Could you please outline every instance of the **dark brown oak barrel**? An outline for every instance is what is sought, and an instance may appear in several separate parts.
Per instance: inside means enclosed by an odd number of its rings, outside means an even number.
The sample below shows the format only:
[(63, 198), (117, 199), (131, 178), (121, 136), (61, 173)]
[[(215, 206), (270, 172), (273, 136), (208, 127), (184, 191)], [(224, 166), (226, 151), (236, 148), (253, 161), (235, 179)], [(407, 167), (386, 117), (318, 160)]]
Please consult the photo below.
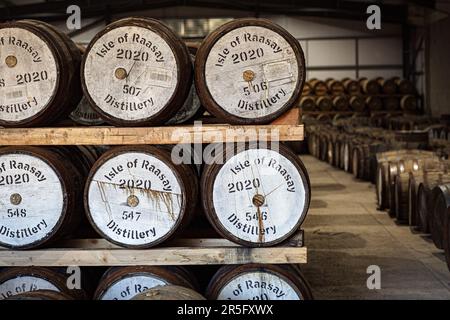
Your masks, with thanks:
[(274, 265), (254, 264), (245, 264), (247, 265), (229, 266), (225, 266), (219, 269), (210, 282), (206, 291), (206, 295), (208, 299), (217, 300), (309, 300), (314, 299), (308, 284), (300, 272), (295, 266), (289, 265), (278, 266)]
[(235, 124), (258, 124), (269, 123), (297, 104), (301, 96), (306, 74), (304, 54), (299, 42), (286, 30), (270, 21), (262, 19), (247, 18), (234, 20), (224, 24), (209, 34), (202, 43), (196, 55), (195, 68), (195, 85), (202, 104), (210, 113), (225, 122)]
[(2, 61), (0, 79), (0, 126), (9, 127), (24, 127), (46, 125), (52, 124), (68, 116), (80, 101), (82, 95), (79, 78), (81, 55), (79, 50), (73, 42), (64, 34), (60, 32), (54, 27), (44, 22), (32, 20), (21, 20), (13, 22), (0, 23), (0, 39), (2, 39)]
[(162, 23), (154, 19), (143, 17), (134, 17), (118, 20), (108, 25), (93, 38), (84, 54), (81, 69), (81, 82), (85, 97), (94, 110), (108, 123), (119, 126), (143, 126), (164, 124), (176, 114), (183, 105), (191, 90), (193, 71), (191, 59), (187, 47), (172, 30)]
[(132, 299), (137, 295), (157, 286), (173, 285), (180, 286), (195, 290), (198, 286), (196, 280), (190, 272), (183, 267), (173, 266), (132, 266), (128, 267), (113, 267), (108, 269), (101, 278), (94, 295), (94, 300), (128, 300)]
[[(208, 219), (217, 232), (225, 238), (242, 245), (253, 247), (261, 247), (272, 246), (284, 241), (296, 233), (304, 220), (308, 211), (310, 200), (310, 186), (308, 174), (301, 160), (289, 149), (284, 144), (263, 146), (254, 144), (248, 144), (239, 146), (233, 146), (217, 151), (210, 164), (206, 165), (202, 174), (201, 183), (202, 204), (206, 215)], [(235, 154), (231, 158), (225, 156)]]
[(118, 245), (133, 248), (148, 248), (161, 243), (172, 237), (179, 231), (187, 226), (193, 216), (198, 196), (198, 185), (196, 171), (189, 164), (173, 164), (171, 154), (168, 150), (154, 146), (125, 146), (113, 148), (103, 154), (93, 166), (87, 180), (84, 192), (84, 198), (85, 210), (89, 220), (96, 231), (106, 239)]

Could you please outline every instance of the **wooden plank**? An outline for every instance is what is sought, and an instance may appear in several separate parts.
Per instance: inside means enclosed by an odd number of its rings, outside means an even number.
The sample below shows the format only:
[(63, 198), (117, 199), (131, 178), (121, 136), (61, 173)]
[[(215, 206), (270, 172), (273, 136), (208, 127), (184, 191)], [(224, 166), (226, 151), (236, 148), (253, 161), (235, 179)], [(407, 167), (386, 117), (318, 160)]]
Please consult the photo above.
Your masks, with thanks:
[(130, 128), (108, 127), (77, 127), (55, 128), (6, 128), (0, 129), (0, 145), (6, 146), (11, 145), (120, 145), (198, 143), (232, 142), (253, 141), (257, 140), (266, 141), (301, 141), (304, 136), (303, 125), (292, 125), (278, 124), (276, 125), (255, 125), (243, 126), (221, 125), (185, 126), (151, 127)]
[(271, 123), (273, 125), (297, 125), (301, 123), (301, 118), (300, 109), (298, 108), (292, 108)]
[[(164, 247), (186, 247), (197, 248), (232, 247), (237, 248), (241, 246), (226, 239), (220, 238), (179, 238), (168, 242), (167, 244), (163, 244)], [(53, 247), (58, 248), (67, 248), (65, 249), (73, 248), (96, 249), (120, 249), (121, 247), (110, 242), (105, 239), (100, 238), (96, 239), (71, 239), (59, 242), (54, 244)], [(304, 230), (299, 230), (296, 234), (276, 247), (302, 247), (304, 244)], [(0, 246), (0, 252), (4, 249)]]
[(144, 265), (210, 265), (259, 263), (282, 264), (307, 263), (307, 249), (303, 247), (248, 248), (240, 247), (224, 247), (206, 248), (158, 248), (143, 250), (117, 249), (49, 249), (22, 251), (0, 250), (0, 266), (79, 266), (121, 266)]

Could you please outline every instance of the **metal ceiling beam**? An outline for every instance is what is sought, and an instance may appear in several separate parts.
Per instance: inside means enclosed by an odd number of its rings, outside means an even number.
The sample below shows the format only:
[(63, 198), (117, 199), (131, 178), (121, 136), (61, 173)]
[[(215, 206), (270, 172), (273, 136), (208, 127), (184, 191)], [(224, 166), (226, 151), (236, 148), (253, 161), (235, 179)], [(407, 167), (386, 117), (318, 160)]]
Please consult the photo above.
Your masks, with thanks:
[[(64, 12), (69, 5), (76, 4), (82, 8), (82, 16), (86, 18), (103, 15), (106, 9), (112, 14), (118, 14), (129, 11), (138, 11), (164, 8), (178, 6), (187, 6), (244, 11), (256, 13), (283, 14), (287, 15), (314, 16), (359, 20), (366, 18), (365, 13), (368, 3), (357, 1), (329, 0), (305, 0), (301, 1), (285, 0), (238, 1), (234, 0), (213, 1), (209, 0), (162, 0), (158, 1), (150, 0), (98, 0), (94, 1), (84, 0), (62, 0), (58, 1), (0, 8), (0, 20), (21, 19), (31, 17), (46, 20), (64, 19), (68, 15)], [(401, 23), (405, 22), (407, 17), (406, 7), (402, 5), (390, 5), (381, 5), (383, 21)], [(55, 13), (53, 16), (48, 13)]]

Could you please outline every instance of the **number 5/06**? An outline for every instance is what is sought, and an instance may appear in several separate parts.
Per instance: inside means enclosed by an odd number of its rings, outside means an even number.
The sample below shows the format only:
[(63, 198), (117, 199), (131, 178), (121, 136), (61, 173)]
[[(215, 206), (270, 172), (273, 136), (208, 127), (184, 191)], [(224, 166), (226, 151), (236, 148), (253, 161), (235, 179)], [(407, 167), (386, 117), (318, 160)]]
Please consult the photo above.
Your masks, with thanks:
[(264, 91), (268, 89), (267, 82), (263, 81), (263, 82), (255, 84), (251, 84), (251, 83), (243, 88), (244, 94), (245, 96), (249, 96), (252, 93), (258, 93), (262, 91)]

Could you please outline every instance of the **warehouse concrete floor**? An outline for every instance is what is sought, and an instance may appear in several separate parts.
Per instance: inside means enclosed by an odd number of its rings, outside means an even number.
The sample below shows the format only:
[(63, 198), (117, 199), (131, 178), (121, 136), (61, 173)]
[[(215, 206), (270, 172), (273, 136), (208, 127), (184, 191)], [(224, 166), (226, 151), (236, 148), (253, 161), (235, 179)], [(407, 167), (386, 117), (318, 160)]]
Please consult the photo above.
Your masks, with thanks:
[[(315, 298), (320, 299), (450, 299), (450, 273), (446, 265), (443, 252), (436, 249), (429, 237), (419, 234), (412, 234), (408, 226), (400, 226), (384, 212), (377, 211), (375, 189), (372, 184), (355, 179), (352, 175), (333, 167), (310, 156), (301, 156), (310, 176), (312, 187), (312, 201), (310, 210), (304, 224), (306, 245), (308, 249), (308, 263), (301, 267), (312, 288)], [(381, 268), (381, 290), (369, 290), (366, 283), (369, 276), (366, 272), (369, 265), (376, 265)]]

